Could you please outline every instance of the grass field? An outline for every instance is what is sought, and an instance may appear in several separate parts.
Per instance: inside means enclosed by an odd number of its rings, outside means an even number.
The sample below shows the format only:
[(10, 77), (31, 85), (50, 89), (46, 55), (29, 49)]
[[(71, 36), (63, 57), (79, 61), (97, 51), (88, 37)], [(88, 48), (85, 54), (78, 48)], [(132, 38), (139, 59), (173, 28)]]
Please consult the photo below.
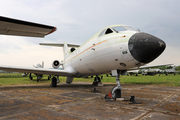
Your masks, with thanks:
[[(145, 76), (141, 75), (135, 76), (127, 76), (125, 75), (120, 77), (121, 81), (121, 83), (132, 84), (138, 84), (155, 85), (172, 86), (180, 86), (180, 75), (175, 75), (169, 74), (168, 76), (164, 75), (158, 76), (160, 75), (150, 76)], [(29, 80), (29, 77), (24, 77), (20, 76), (23, 74), (19, 73), (12, 73), (8, 74), (0, 73), (0, 86), (5, 85), (13, 85), (30, 84), (40, 84), (49, 83), (49, 85), (51, 81), (46, 79), (49, 77), (46, 75), (43, 76), (43, 79), (38, 82), (35, 80), (37, 79), (35, 75), (33, 76), (33, 80)], [(90, 78), (91, 77), (87, 78), (75, 78), (73, 82), (93, 82), (94, 78)], [(103, 75), (103, 79), (102, 82), (111, 83), (116, 83), (115, 78), (116, 77), (106, 77), (106, 75)], [(64, 82), (65, 84), (66, 78), (67, 77), (59, 77), (61, 82)]]

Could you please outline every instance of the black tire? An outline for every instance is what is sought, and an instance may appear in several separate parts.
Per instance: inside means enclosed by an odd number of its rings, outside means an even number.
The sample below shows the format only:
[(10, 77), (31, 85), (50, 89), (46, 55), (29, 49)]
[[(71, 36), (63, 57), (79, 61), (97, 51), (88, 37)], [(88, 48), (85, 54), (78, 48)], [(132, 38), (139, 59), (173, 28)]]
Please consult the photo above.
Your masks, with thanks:
[(29, 79), (32, 80), (33, 80), (33, 77), (31, 76), (31, 72), (29, 75)]
[(51, 79), (51, 75), (49, 75), (48, 78), (49, 81)]
[(56, 77), (53, 77), (52, 80), (51, 84), (53, 88), (54, 87), (57, 87), (57, 81)]
[(101, 82), (101, 80), (99, 76), (98, 78), (98, 82)]
[(94, 82), (101, 82), (100, 77), (95, 77), (94, 80)]
[(33, 77), (29, 77), (30, 80), (33, 80)]
[(115, 94), (112, 94), (112, 98), (115, 100), (117, 99), (115, 98), (121, 98), (121, 91), (122, 90), (118, 89), (113, 93)]

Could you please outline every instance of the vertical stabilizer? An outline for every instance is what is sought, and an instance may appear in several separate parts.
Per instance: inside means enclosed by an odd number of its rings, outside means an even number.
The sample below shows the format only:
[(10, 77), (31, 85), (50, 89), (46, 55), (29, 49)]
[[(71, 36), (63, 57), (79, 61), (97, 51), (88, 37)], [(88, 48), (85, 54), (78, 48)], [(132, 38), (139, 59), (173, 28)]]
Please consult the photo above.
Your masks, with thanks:
[(63, 50), (64, 54), (64, 58), (66, 58), (66, 56), (67, 56), (69, 51), (67, 43), (64, 43)]
[(42, 61), (42, 68), (44, 68), (44, 61)]
[(175, 70), (176, 66), (173, 66), (172, 70)]

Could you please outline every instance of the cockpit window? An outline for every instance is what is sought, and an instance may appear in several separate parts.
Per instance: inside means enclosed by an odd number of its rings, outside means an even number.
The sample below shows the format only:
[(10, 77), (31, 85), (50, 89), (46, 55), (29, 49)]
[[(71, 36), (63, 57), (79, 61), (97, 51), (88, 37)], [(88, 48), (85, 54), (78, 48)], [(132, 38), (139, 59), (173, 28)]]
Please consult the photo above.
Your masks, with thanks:
[(104, 33), (106, 29), (104, 29), (99, 35), (99, 37), (103, 35), (104, 35)]
[(118, 26), (116, 27), (112, 27), (114, 31), (115, 30), (117, 32), (125, 31), (130, 30), (131, 31), (135, 31), (132, 27), (128, 26)]
[(105, 34), (109, 34), (114, 32), (109, 28), (108, 28), (105, 33)]
[(131, 31), (137, 31), (135, 29), (130, 26), (124, 26), (125, 28)]
[(126, 29), (122, 26), (117, 26), (119, 27), (113, 27), (113, 29), (117, 32), (124, 31), (128, 30)]
[(114, 31), (109, 28), (105, 29), (99, 34), (99, 37), (105, 34), (106, 35), (107, 34), (114, 33), (112, 32)]

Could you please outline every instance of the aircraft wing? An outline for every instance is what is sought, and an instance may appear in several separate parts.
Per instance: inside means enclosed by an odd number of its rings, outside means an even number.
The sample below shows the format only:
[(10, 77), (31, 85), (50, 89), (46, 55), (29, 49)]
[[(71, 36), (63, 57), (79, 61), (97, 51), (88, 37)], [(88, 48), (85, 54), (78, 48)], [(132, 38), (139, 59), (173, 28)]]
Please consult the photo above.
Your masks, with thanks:
[(53, 75), (66, 76), (71, 75), (73, 74), (66, 72), (68, 71), (56, 69), (51, 69), (37, 68), (30, 68), (16, 67), (4, 66), (0, 66), (0, 70), (9, 71), (21, 72), (26, 73), (33, 73), (40, 74)]
[(56, 27), (46, 25), (30, 22), (14, 19), (0, 16), (0, 34), (7, 35), (25, 36), (34, 37), (45, 37), (45, 35), (47, 35), (55, 31), (56, 31)]
[(161, 65), (155, 65), (147, 66), (143, 66), (130, 69), (133, 70), (137, 70), (142, 69), (155, 68), (165, 66), (169, 66), (174, 64), (163, 64)]

